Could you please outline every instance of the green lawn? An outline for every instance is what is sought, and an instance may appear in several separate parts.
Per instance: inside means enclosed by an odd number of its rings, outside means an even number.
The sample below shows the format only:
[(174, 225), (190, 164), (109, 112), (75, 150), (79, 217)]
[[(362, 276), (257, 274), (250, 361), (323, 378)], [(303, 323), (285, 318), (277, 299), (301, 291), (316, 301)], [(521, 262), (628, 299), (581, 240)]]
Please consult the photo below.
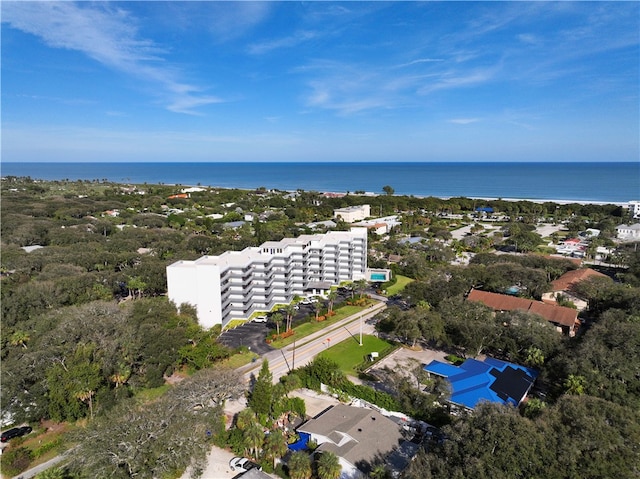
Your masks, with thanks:
[(272, 342), (271, 346), (278, 349), (293, 343), (294, 341), (299, 341), (305, 337), (315, 332), (328, 327), (337, 322), (347, 317), (355, 314), (369, 307), (368, 305), (364, 307), (346, 305), (334, 310), (337, 315), (328, 318), (323, 321), (319, 322), (312, 320), (306, 323), (303, 323), (293, 328), (295, 332), (292, 336)]
[(358, 366), (365, 364), (370, 365), (374, 363), (367, 361), (368, 355), (373, 352), (378, 352), (379, 356), (378, 360), (389, 354), (397, 348), (394, 344), (373, 336), (367, 335), (363, 335), (363, 345), (359, 346), (359, 336), (357, 333), (355, 336), (334, 345), (319, 354), (337, 363), (342, 371), (346, 374), (354, 376), (358, 376)]
[(396, 275), (396, 279), (397, 279), (396, 283), (387, 288), (387, 295), (390, 296), (397, 294), (405, 288), (407, 284), (414, 281), (414, 280), (405, 276), (400, 275)]

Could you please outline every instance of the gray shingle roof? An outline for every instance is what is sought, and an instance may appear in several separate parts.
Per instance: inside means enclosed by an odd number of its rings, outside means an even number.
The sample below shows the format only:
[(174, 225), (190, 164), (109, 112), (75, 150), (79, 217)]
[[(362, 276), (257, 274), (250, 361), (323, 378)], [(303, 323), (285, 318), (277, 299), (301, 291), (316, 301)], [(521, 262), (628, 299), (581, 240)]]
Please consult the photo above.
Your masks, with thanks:
[(385, 458), (403, 442), (403, 438), (400, 427), (393, 421), (372, 409), (346, 406), (347, 405), (337, 405), (299, 427), (299, 431), (326, 437), (337, 444), (327, 442), (320, 446), (319, 450), (330, 450), (359, 468), (362, 463), (372, 464), (374, 460)]

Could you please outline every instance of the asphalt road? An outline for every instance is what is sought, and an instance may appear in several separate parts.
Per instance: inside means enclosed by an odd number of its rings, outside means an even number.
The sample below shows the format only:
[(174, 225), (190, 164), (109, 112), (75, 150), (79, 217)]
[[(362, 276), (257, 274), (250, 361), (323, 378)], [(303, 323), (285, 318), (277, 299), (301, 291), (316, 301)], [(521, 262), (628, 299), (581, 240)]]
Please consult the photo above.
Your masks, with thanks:
[[(371, 334), (375, 331), (373, 325), (367, 324), (367, 320), (371, 318), (387, 306), (384, 302), (373, 304), (370, 308), (346, 318), (324, 329), (304, 338), (297, 342), (279, 350), (273, 350), (262, 356), (269, 361), (270, 370), (274, 381), (285, 375), (291, 370), (310, 363), (318, 353), (350, 337), (359, 342), (359, 336), (362, 327), (362, 334)], [(251, 380), (251, 377), (257, 375), (261, 366), (261, 362), (256, 362), (248, 365), (241, 369), (247, 382)]]

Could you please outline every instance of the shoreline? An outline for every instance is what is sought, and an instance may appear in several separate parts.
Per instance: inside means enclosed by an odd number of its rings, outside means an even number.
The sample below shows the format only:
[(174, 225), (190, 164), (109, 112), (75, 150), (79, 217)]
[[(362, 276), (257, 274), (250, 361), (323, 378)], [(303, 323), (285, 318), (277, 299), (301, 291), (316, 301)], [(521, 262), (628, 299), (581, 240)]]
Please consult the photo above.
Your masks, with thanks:
[[(548, 203), (552, 203), (561, 205), (574, 204), (586, 205), (590, 204), (595, 205), (612, 205), (626, 207), (632, 201), (640, 201), (640, 200), (631, 199), (625, 202), (617, 201), (585, 200), (553, 199), (508, 198), (504, 197), (486, 197), (464, 196), (444, 196), (395, 194), (391, 196), (402, 197), (412, 197), (420, 199), (424, 199), (432, 197), (442, 200), (450, 200), (456, 198), (461, 198), (480, 201), (496, 201), (519, 202), (528, 202), (540, 204)], [(349, 195), (358, 196), (376, 197), (386, 195), (370, 192), (365, 192), (364, 194), (356, 195), (350, 192)], [(346, 195), (346, 192), (320, 192), (321, 194), (342, 195)], [(291, 193), (297, 190), (286, 190)]]
[[(420, 199), (435, 198), (445, 201), (457, 198), (462, 198), (470, 200), (491, 202), (494, 201), (517, 202), (527, 202), (539, 204), (550, 203), (561, 205), (577, 204), (580, 205), (611, 205), (623, 207), (627, 207), (631, 201), (640, 201), (640, 195), (638, 195), (638, 199), (630, 198), (626, 201), (611, 201), (580, 199), (562, 199), (522, 198), (456, 195), (452, 196), (422, 195), (394, 193), (392, 196), (399, 197), (411, 197)], [(237, 189), (247, 191), (257, 190), (259, 187), (219, 186), (217, 185), (173, 183), (156, 182), (158, 183), (122, 181), (104, 178), (96, 181), (115, 184), (140, 187), (151, 186), (159, 186), (178, 187), (183, 189), (194, 188), (220, 189), (225, 190)], [(367, 192), (357, 194), (352, 191), (336, 191), (302, 190), (309, 192), (314, 191), (322, 195), (376, 197), (386, 195), (383, 193)], [(57, 179), (31, 178), (35, 182), (44, 182), (67, 181), (71, 183), (78, 180), (67, 179), (63, 180)], [(301, 189), (291, 189), (267, 188), (267, 191), (280, 191), (288, 193), (295, 193)], [(2, 174), (1, 179), (6, 179), (7, 175)]]

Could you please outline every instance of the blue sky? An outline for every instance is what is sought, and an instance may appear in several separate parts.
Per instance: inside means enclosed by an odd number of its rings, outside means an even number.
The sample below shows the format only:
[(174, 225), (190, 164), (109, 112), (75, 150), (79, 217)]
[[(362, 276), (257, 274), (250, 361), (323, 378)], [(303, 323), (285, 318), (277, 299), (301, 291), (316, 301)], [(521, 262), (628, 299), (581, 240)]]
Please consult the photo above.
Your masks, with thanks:
[(2, 2), (2, 161), (622, 161), (639, 161), (639, 58), (640, 4), (636, 2), (244, 2)]

